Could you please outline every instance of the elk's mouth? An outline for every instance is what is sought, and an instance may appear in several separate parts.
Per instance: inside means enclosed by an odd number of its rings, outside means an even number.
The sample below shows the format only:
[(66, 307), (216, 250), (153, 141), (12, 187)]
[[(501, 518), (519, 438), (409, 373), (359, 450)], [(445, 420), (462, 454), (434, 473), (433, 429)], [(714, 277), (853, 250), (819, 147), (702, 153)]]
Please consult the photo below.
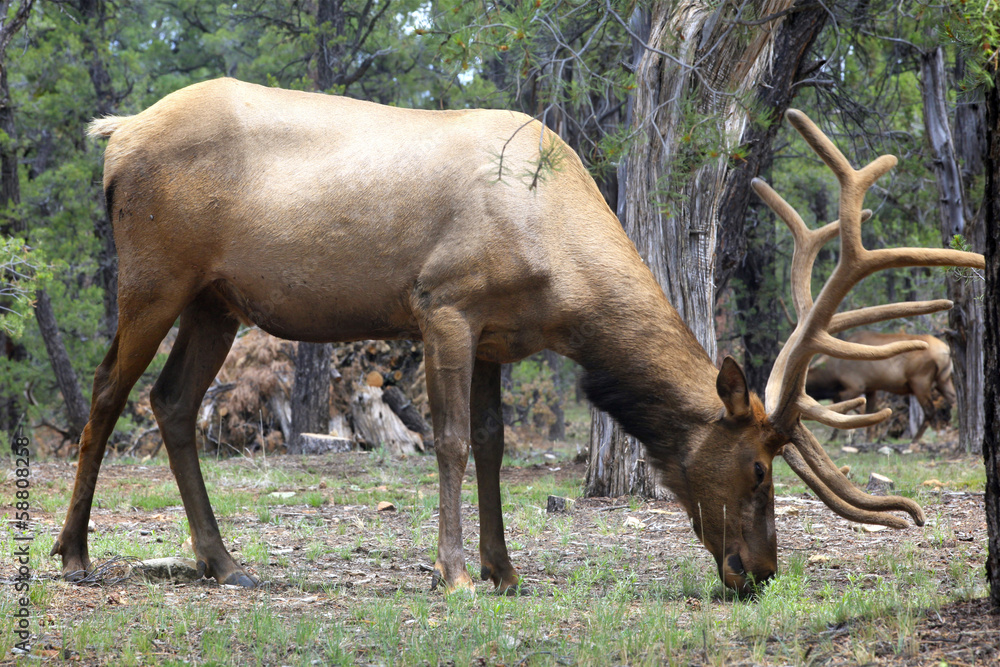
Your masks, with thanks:
[(738, 551), (733, 551), (722, 558), (719, 564), (719, 574), (726, 587), (733, 590), (741, 597), (755, 595), (761, 585), (774, 575), (774, 569), (768, 569), (757, 572), (747, 572), (743, 559)]

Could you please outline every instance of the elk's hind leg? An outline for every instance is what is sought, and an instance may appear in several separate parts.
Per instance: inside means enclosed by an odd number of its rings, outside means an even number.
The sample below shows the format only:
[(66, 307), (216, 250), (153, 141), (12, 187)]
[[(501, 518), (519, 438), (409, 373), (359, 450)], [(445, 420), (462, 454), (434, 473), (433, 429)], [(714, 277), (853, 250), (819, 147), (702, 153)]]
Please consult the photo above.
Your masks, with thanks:
[(511, 594), (518, 592), (519, 576), (510, 562), (504, 534), (499, 476), (504, 450), (504, 425), (502, 420), (501, 391), (501, 365), (477, 359), (473, 371), (470, 406), (472, 447), (476, 465), (480, 516), (480, 543), (481, 577), (492, 581), (498, 593)]
[(204, 395), (226, 358), (238, 327), (238, 322), (222, 299), (210, 288), (201, 293), (181, 314), (179, 333), (166, 364), (151, 392), (151, 402), (188, 518), (199, 572), (222, 583), (253, 587), (259, 582), (243, 570), (233, 559), (224, 546), (201, 473), (195, 438), (195, 425), (198, 410)]
[(183, 307), (183, 290), (177, 290), (179, 298), (172, 300), (161, 294), (144, 294), (121, 298), (118, 331), (104, 359), (95, 372), (89, 420), (81, 436), (76, 477), (72, 497), (63, 528), (51, 551), (51, 556), (62, 555), (62, 574), (69, 580), (81, 580), (90, 565), (87, 542), (87, 533), (95, 487), (108, 440), (123, 409), (130, 391), (155, 355), (158, 347)]

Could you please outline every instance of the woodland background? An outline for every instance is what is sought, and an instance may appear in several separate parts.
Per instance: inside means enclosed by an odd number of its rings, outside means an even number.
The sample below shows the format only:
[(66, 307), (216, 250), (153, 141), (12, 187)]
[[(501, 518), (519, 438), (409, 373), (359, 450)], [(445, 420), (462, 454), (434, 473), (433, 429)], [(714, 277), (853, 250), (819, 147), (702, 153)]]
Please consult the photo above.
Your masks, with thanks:
[[(786, 314), (791, 241), (782, 224), (750, 194), (749, 179), (761, 175), (813, 225), (836, 219), (837, 181), (780, 118), (789, 105), (806, 111), (856, 165), (891, 152), (901, 164), (873, 189), (867, 204), (876, 214), (864, 231), (866, 247), (952, 245), (982, 252), (995, 228), (995, 127), (1000, 8), (989, 0), (960, 2), (770, 0), (637, 2), (633, 1), (265, 0), (217, 4), (186, 0), (136, 2), (23, 0), (0, 3), (0, 258), (0, 432), (24, 425), (53, 455), (70, 456), (89, 409), (89, 379), (116, 331), (116, 264), (113, 239), (100, 186), (103, 143), (84, 136), (88, 120), (108, 114), (129, 114), (190, 83), (220, 76), (420, 108), (494, 107), (519, 109), (544, 121), (577, 150), (668, 295), (712, 357), (737, 356), (758, 392), (791, 326)], [(425, 448), (419, 344), (363, 342), (346, 346), (294, 345), (246, 331), (206, 400), (201, 429), (206, 450), (297, 449), (298, 433), (323, 432), (339, 413), (358, 436), (352, 404), (372, 388), (397, 396), (400, 414), (410, 405), (411, 448)], [(589, 492), (598, 494), (655, 493), (634, 443), (603, 414), (588, 415), (576, 395), (574, 366), (545, 352), (507, 370), (506, 421), (531, 426), (542, 438), (577, 439), (590, 455)], [(983, 277), (904, 268), (871, 277), (852, 294), (845, 307), (947, 296), (958, 304), (948, 315), (887, 323), (886, 330), (938, 334), (954, 347), (959, 395), (956, 417), (961, 449), (980, 452), (991, 414), (984, 408), (984, 368), (997, 368), (983, 344)], [(136, 388), (115, 435), (120, 451), (156, 441), (147, 395), (166, 355), (159, 355)], [(832, 246), (820, 255), (815, 285), (833, 269), (838, 251)]]

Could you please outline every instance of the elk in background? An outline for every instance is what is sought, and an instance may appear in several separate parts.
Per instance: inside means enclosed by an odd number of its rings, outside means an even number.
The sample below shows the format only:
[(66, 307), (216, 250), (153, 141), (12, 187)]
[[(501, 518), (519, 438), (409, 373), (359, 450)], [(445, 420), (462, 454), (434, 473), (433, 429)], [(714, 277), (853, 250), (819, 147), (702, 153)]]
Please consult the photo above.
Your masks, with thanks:
[(901, 395), (914, 395), (924, 412), (924, 419), (913, 438), (914, 443), (918, 442), (939, 411), (933, 399), (933, 389), (939, 390), (949, 408), (956, 404), (956, 394), (952, 379), (952, 363), (949, 346), (938, 338), (928, 335), (879, 333), (865, 330), (846, 339), (854, 344), (879, 345), (903, 341), (923, 341), (927, 347), (897, 355), (888, 359), (865, 361), (832, 358), (810, 368), (806, 382), (806, 393), (814, 399), (842, 401), (865, 395), (868, 414), (875, 411), (877, 390)]
[[(802, 393), (809, 361), (817, 352), (845, 358), (883, 358), (925, 346), (916, 340), (873, 347), (838, 341), (830, 333), (892, 318), (946, 309), (948, 300), (884, 306), (837, 314), (837, 307), (858, 280), (890, 266), (985, 266), (982, 255), (939, 249), (864, 250), (860, 242), (863, 195), (896, 161), (886, 155), (857, 172), (805, 115), (791, 110), (786, 116), (836, 174), (841, 184), (840, 221), (811, 232), (785, 202), (760, 180), (753, 186), (794, 231), (793, 286), (798, 325), (776, 360), (763, 403), (748, 390), (743, 370), (729, 357), (718, 370), (666, 297), (576, 154), (541, 123), (521, 114), (498, 110), (431, 111), (394, 108), (341, 97), (286, 91), (221, 78), (176, 91), (136, 116), (95, 120), (90, 133), (110, 137), (105, 154), (104, 189), (119, 256), (119, 328), (110, 349), (95, 374), (90, 417), (81, 439), (76, 480), (64, 526), (53, 548), (68, 579), (89, 567), (88, 522), (103, 452), (130, 391), (179, 315), (178, 337), (150, 398), (189, 521), (198, 568), (221, 583), (255, 586), (258, 581), (232, 558), (222, 540), (199, 467), (194, 427), (201, 399), (227, 355), (240, 322), (253, 322), (274, 336), (315, 342), (383, 338), (422, 339), (440, 482), (438, 549), (432, 582), (449, 590), (474, 588), (464, 559), (460, 495), (470, 449), (475, 457), (479, 495), (481, 575), (503, 593), (517, 592), (521, 579), (509, 559), (501, 509), (501, 366), (548, 347), (584, 367), (587, 397), (638, 438), (687, 513), (726, 585), (742, 592), (777, 569), (772, 462), (779, 453), (833, 511), (855, 521), (905, 528), (907, 521), (888, 512), (904, 511), (923, 524), (921, 507), (906, 497), (867, 495), (848, 481), (801, 422), (802, 417), (845, 428), (867, 425), (886, 415), (839, 415), (857, 402), (826, 409)], [(819, 246), (841, 233), (841, 260), (814, 305), (809, 274)]]

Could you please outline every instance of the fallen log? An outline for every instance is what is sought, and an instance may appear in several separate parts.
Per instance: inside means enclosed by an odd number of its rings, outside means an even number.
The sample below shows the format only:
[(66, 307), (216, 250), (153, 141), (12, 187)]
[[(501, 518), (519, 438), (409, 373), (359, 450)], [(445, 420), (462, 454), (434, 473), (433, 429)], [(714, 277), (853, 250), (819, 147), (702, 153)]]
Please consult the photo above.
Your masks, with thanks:
[(351, 451), (356, 448), (354, 441), (350, 439), (331, 435), (312, 433), (303, 433), (298, 436), (298, 448), (296, 453), (306, 455), (315, 455), (329, 453), (339, 453)]

